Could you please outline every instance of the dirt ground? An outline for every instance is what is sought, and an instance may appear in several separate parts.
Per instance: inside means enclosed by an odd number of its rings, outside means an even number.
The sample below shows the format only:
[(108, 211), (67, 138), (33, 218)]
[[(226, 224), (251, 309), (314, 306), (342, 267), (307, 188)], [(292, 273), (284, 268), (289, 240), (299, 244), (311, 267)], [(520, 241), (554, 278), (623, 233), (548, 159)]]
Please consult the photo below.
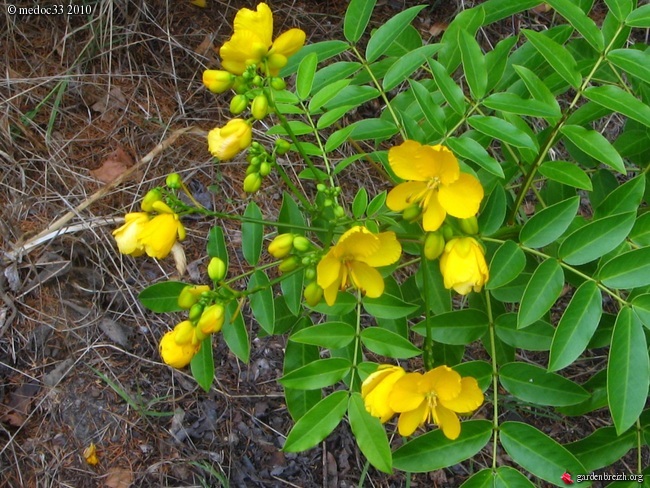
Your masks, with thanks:
[[(242, 158), (216, 167), (206, 149), (204, 132), (228, 120), (228, 103), (208, 92), (200, 82), (203, 69), (217, 67), (216, 48), (229, 37), (236, 9), (256, 2), (208, 0), (204, 9), (184, 1), (90, 1), (91, 15), (10, 15), (5, 0), (0, 18), (1, 83), (0, 88), (0, 443), (0, 487), (201, 487), (227, 485), (238, 487), (347, 487), (358, 486), (405, 487), (405, 476), (368, 470), (345, 423), (317, 448), (297, 455), (280, 451), (292, 423), (276, 380), (282, 375), (284, 337), (255, 338), (256, 326), (251, 325), (252, 346), (250, 364), (241, 364), (221, 341), (215, 343), (216, 384), (209, 394), (201, 391), (189, 375), (160, 364), (158, 339), (178, 321), (176, 316), (149, 313), (138, 302), (137, 293), (149, 284), (179, 277), (172, 261), (119, 256), (110, 233), (149, 188), (162, 184), (171, 170), (190, 182), (197, 197), (223, 212), (243, 212), (248, 197), (240, 191), (246, 165)], [(276, 17), (276, 32), (296, 25), (304, 29), (313, 43), (339, 34), (347, 2), (341, 0), (269, 1)], [(205, 282), (205, 236), (212, 225), (222, 224), (229, 242), (231, 266), (246, 268), (240, 253), (239, 225), (233, 222), (198, 219), (187, 223), (188, 272), (183, 281)], [(435, 39), (464, 2), (432, 0), (416, 24), (425, 39)], [(488, 450), (471, 464), (412, 478), (410, 486), (456, 486), (490, 461)], [(281, 186), (279, 182), (254, 197), (270, 219), (280, 204)], [(590, 431), (604, 423), (594, 416), (585, 428), (564, 425), (559, 418), (541, 420), (545, 432)], [(383, 0), (372, 21), (377, 25), (403, 8), (423, 2)], [(342, 184), (354, 192), (360, 183), (372, 189), (383, 183), (369, 170)], [(484, 33), (495, 41), (512, 33), (511, 20)], [(85, 461), (84, 450), (95, 443), (100, 463), (92, 466)], [(138, 168), (117, 184), (107, 184), (136, 163)]]

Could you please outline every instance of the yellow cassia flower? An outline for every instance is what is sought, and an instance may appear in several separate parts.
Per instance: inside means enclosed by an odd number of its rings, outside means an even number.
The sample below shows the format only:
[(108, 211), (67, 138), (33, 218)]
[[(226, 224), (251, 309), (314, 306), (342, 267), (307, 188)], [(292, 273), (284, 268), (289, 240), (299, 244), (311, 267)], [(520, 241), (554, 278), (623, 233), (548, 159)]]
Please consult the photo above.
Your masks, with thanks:
[(390, 419), (395, 413), (390, 407), (389, 397), (395, 384), (400, 378), (406, 374), (403, 368), (385, 364), (380, 366), (377, 370), (366, 378), (362, 385), (361, 393), (367, 410), (371, 415), (379, 418), (383, 424)]
[(389, 265), (395, 263), (401, 255), (401, 245), (397, 240), (394, 232), (387, 232), (376, 234), (361, 226), (355, 226), (342, 235), (336, 245), (332, 246), (328, 252), (320, 261), (317, 267), (317, 283), (324, 291), (325, 299), (328, 305), (334, 304), (339, 289), (344, 290), (350, 285), (360, 290), (369, 297), (374, 298), (381, 296), (384, 290), (384, 282), (382, 276), (375, 268)]
[(179, 369), (187, 366), (198, 351), (200, 347), (200, 342), (194, 344), (192, 340), (194, 326), (189, 321), (185, 321), (178, 324), (173, 330), (166, 333), (161, 340), (159, 346), (159, 351), (162, 358), (165, 363), (175, 368)]
[(208, 148), (210, 153), (221, 161), (226, 161), (231, 159), (243, 150), (250, 146), (252, 139), (252, 131), (251, 127), (245, 120), (237, 118), (238, 119), (232, 119), (222, 128), (217, 127), (211, 130), (208, 134)]
[(424, 374), (418, 373), (408, 373), (399, 378), (395, 383), (389, 396), (389, 407), (395, 412), (400, 414), (398, 422), (398, 430), (401, 436), (410, 436), (421, 425), (426, 422), (433, 422), (439, 426), (446, 437), (453, 440), (459, 436), (461, 428), (457, 414), (469, 414), (481, 406), (484, 400), (484, 396), (475, 379), (471, 377), (461, 377), (458, 373), (446, 366), (440, 366)]
[(185, 230), (178, 216), (162, 201), (158, 201), (153, 204), (153, 208), (160, 213), (141, 227), (138, 237), (141, 244), (148, 256), (161, 259), (168, 255), (177, 239), (182, 240), (185, 238)]
[(145, 250), (139, 239), (142, 229), (146, 226), (150, 219), (149, 215), (144, 212), (133, 212), (125, 215), (125, 223), (120, 227), (112, 232), (120, 253), (136, 257), (144, 254)]
[(287, 58), (297, 52), (304, 44), (306, 35), (301, 29), (291, 29), (283, 33), (273, 43), (273, 16), (269, 7), (264, 3), (260, 3), (255, 11), (245, 8), (239, 10), (234, 21), (234, 32), (232, 38), (221, 47), (222, 66), (231, 73), (238, 75), (242, 74), (248, 65), (266, 65), (269, 74), (276, 76), (281, 68), (287, 63)]
[(479, 243), (472, 237), (453, 238), (446, 243), (444, 251), (440, 259), (440, 269), (444, 279), (444, 286), (448, 289), (453, 289), (458, 293), (464, 295), (468, 294), (472, 289), (476, 292), (480, 291), (482, 287), (489, 279), (489, 270), (485, 258), (483, 249)]
[(423, 227), (425, 231), (435, 231), (442, 225), (447, 214), (460, 218), (467, 218), (476, 215), (485, 192), (480, 183), (473, 175), (460, 172), (458, 161), (451, 151), (442, 145), (428, 146), (408, 139), (399, 146), (392, 147), (389, 151), (389, 164), (397, 176), (407, 181), (396, 186), (387, 196), (386, 204), (391, 210), (402, 211), (416, 203), (422, 209)]
[(204, 84), (211, 92), (219, 94), (229, 90), (234, 85), (235, 77), (230, 72), (222, 70), (205, 70), (202, 76), (202, 80)]

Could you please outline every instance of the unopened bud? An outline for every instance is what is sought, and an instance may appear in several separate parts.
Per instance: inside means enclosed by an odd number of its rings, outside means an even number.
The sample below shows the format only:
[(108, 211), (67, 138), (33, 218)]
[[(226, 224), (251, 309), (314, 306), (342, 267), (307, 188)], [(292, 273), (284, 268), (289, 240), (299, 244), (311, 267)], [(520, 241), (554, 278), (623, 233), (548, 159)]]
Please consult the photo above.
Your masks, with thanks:
[(271, 79), (270, 84), (274, 90), (284, 90), (286, 87), (286, 82), (281, 78), (275, 77)]
[(277, 236), (273, 240), (268, 247), (268, 251), (274, 258), (279, 259), (285, 258), (291, 251), (293, 249), (295, 237), (294, 234), (289, 233), (285, 233)]
[(237, 115), (242, 113), (248, 106), (248, 99), (245, 95), (241, 94), (232, 98), (230, 105), (230, 110), (233, 115)]
[(309, 281), (314, 280), (316, 277), (316, 270), (313, 268), (308, 268), (305, 272), (305, 279)]
[(422, 212), (420, 211), (422, 210), (420, 206), (415, 204), (408, 207), (403, 211), (402, 215), (404, 219), (410, 222), (417, 220), (420, 216)]
[(188, 317), (191, 322), (195, 322), (199, 319), (202, 314), (204, 309), (204, 305), (200, 303), (196, 303), (191, 307), (189, 312)]
[(299, 267), (300, 263), (300, 259), (296, 256), (289, 256), (282, 261), (278, 267), (278, 269), (281, 273), (285, 273), (293, 271)]
[(291, 146), (290, 142), (287, 141), (283, 139), (276, 139), (275, 144), (276, 154), (281, 156), (285, 154), (289, 151)]
[(423, 248), (424, 255), (428, 260), (432, 260), (437, 259), (441, 255), (444, 250), (445, 246), (445, 240), (441, 233), (437, 232), (429, 232), (426, 236)]
[(451, 240), (454, 236), (454, 232), (453, 228), (449, 225), (445, 223), (442, 227), (442, 231), (445, 241), (447, 241)]
[(476, 235), (479, 230), (478, 222), (476, 216), (474, 216), (467, 218), (463, 219), (459, 219), (459, 226), (463, 232), (469, 235)]
[(344, 217), (345, 216), (345, 212), (342, 206), (339, 205), (334, 208), (334, 213), (335, 217), (340, 218)]
[(222, 304), (213, 304), (204, 310), (197, 324), (197, 329), (206, 335), (218, 332), (220, 331), (223, 325), (225, 318), (224, 308)]
[(323, 289), (318, 285), (316, 281), (313, 281), (307, 285), (304, 291), (304, 296), (307, 303), (310, 307), (316, 306), (321, 300), (323, 296)]
[(261, 163), (259, 171), (261, 176), (264, 177), (268, 176), (270, 174), (272, 167), (270, 163), (266, 162), (262, 163)]
[(141, 203), (141, 207), (143, 211), (147, 212), (151, 212), (154, 210), (153, 203), (162, 200), (162, 193), (159, 188), (155, 188), (147, 192)]
[(183, 309), (189, 309), (200, 300), (204, 293), (209, 292), (210, 288), (208, 285), (186, 285), (182, 290), (179, 295), (178, 300), (178, 305)]
[(311, 247), (311, 243), (308, 239), (303, 236), (296, 236), (293, 241), (293, 245), (296, 250), (300, 252), (304, 252), (308, 251)]
[(235, 82), (235, 76), (227, 71), (221, 70), (207, 70), (203, 72), (202, 80), (205, 86), (213, 93), (223, 93), (232, 87)]
[(192, 323), (188, 320), (181, 322), (174, 327), (174, 342), (179, 345), (189, 344), (192, 340), (194, 333), (194, 327)]
[(253, 193), (259, 190), (262, 183), (262, 179), (259, 173), (252, 173), (245, 177), (243, 184), (243, 188), (246, 193)]
[(267, 97), (263, 94), (258, 94), (253, 100), (251, 106), (251, 114), (255, 119), (260, 120), (264, 118), (268, 113), (268, 109), (269, 105)]
[(179, 174), (175, 173), (172, 173), (167, 176), (166, 181), (166, 186), (172, 189), (180, 189), (182, 186), (182, 180)]
[(208, 274), (211, 280), (215, 282), (222, 281), (225, 277), (227, 272), (227, 268), (225, 262), (221, 259), (217, 257), (213, 257), (210, 261), (207, 268)]

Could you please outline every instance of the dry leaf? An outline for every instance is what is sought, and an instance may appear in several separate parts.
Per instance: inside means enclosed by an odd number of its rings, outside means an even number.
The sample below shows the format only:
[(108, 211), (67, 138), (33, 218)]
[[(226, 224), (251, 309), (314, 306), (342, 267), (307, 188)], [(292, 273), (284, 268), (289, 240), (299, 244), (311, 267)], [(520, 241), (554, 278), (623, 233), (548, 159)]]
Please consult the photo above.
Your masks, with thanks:
[(38, 383), (25, 383), (9, 395), (8, 402), (3, 406), (6, 412), (1, 418), (2, 421), (14, 427), (21, 427), (29, 414), (33, 400), (40, 389)]
[(119, 147), (108, 155), (99, 168), (90, 171), (91, 175), (100, 181), (107, 184), (112, 182), (119, 177), (130, 167), (134, 164), (133, 160), (129, 154), (121, 147)]
[(119, 87), (113, 87), (108, 93), (107, 95), (103, 96), (96, 102), (90, 108), (101, 113), (105, 113), (109, 109), (125, 109), (127, 104), (127, 100), (122, 91)]
[(93, 466), (98, 464), (99, 460), (95, 444), (91, 442), (91, 443), (83, 452), (83, 456), (88, 464)]
[(209, 34), (206, 34), (203, 40), (195, 49), (195, 53), (208, 59), (208, 65), (217, 65), (218, 60), (214, 53), (216, 53), (213, 42), (213, 36)]
[(183, 276), (185, 274), (187, 267), (187, 261), (183, 246), (179, 242), (175, 242), (172, 247), (171, 252), (175, 262), (176, 268), (179, 273), (179, 276)]
[(448, 27), (448, 23), (441, 22), (437, 22), (432, 25), (429, 29), (429, 33), (434, 37), (436, 37), (442, 34)]
[(547, 3), (543, 3), (531, 9), (532, 12), (536, 14), (540, 14), (545, 13), (550, 11), (552, 7), (548, 4)]
[(112, 468), (107, 474), (105, 483), (105, 487), (110, 488), (128, 488), (133, 482), (133, 474), (131, 470), (122, 468)]

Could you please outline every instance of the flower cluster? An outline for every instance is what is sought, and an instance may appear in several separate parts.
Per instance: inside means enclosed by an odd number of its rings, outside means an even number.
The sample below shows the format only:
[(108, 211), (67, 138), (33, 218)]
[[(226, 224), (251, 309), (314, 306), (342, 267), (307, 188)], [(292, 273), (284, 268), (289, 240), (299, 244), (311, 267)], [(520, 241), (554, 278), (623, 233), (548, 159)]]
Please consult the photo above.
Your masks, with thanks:
[(411, 436), (418, 427), (426, 423), (433, 423), (439, 426), (445, 436), (452, 440), (459, 437), (461, 429), (458, 415), (469, 415), (481, 406), (484, 400), (484, 396), (475, 378), (462, 376), (448, 366), (439, 366), (425, 373), (409, 372), (398, 366), (380, 365), (377, 371), (368, 376), (362, 385), (362, 395), (367, 411), (373, 416), (378, 417), (383, 424), (395, 415), (399, 413), (398, 430), (401, 436)]

